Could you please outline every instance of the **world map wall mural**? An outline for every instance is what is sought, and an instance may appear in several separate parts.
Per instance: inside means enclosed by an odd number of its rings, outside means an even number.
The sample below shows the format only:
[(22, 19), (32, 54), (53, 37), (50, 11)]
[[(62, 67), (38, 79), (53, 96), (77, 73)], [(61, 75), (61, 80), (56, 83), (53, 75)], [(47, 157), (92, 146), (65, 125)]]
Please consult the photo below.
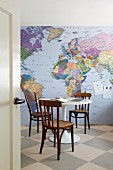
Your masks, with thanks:
[[(99, 27), (67, 26), (22, 26), (21, 29), (21, 87), (28, 90), (32, 92), (36, 91), (38, 97), (52, 98), (59, 97), (73, 96), (74, 93), (78, 91), (85, 91), (90, 92), (95, 95), (94, 90), (94, 82), (100, 82), (104, 84), (102, 85), (107, 85), (111, 86), (113, 81), (113, 27)], [(99, 96), (99, 98), (103, 98)], [(95, 106), (97, 107), (95, 102)]]

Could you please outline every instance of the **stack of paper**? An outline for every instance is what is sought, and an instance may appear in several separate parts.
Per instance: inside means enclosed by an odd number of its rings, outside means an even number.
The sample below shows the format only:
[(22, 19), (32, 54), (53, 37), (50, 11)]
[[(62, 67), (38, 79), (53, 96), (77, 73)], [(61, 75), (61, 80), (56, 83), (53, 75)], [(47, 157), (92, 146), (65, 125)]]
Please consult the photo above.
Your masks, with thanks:
[(58, 98), (57, 100), (61, 102), (68, 102), (68, 99), (62, 98)]

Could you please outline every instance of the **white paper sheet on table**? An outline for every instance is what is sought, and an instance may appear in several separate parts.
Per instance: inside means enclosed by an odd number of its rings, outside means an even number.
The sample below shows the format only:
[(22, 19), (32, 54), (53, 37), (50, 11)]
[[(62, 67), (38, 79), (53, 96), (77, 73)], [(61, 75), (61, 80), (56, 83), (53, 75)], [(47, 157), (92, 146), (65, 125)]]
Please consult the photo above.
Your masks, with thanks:
[(82, 98), (73, 98), (75, 99), (71, 99), (70, 101), (79, 102), (85, 100)]
[(68, 99), (63, 98), (59, 98), (56, 100), (63, 102), (68, 102)]

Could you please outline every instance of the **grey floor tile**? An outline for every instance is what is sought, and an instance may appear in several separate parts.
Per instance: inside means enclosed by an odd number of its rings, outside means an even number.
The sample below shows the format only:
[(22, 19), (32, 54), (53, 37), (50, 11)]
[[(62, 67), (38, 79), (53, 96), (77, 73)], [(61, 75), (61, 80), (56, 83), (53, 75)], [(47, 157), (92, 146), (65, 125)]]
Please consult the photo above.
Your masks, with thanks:
[(90, 130), (88, 130), (86, 131), (87, 135), (96, 136), (94, 137), (101, 135), (105, 133), (104, 131), (96, 129), (93, 129), (93, 127), (91, 127)]
[(113, 153), (109, 153), (107, 152), (102, 155), (98, 157), (91, 161), (93, 163), (103, 167), (110, 170), (113, 170)]
[(22, 154), (21, 155), (21, 168), (23, 168), (32, 164), (36, 162), (37, 162), (37, 161)]
[[(29, 137), (29, 128), (27, 129), (21, 130), (21, 136), (28, 137)], [(36, 130), (31, 128), (31, 135), (34, 135), (38, 132)]]
[(21, 149), (25, 149), (39, 144), (39, 142), (34, 141), (28, 138), (22, 138), (21, 141)]
[(89, 140), (86, 142), (84, 142), (84, 144), (89, 146), (97, 148), (102, 150), (107, 151), (113, 148), (113, 142), (112, 141), (104, 140), (106, 139), (102, 139), (95, 137), (97, 138), (92, 138), (94, 139)]
[(57, 155), (52, 156), (45, 159), (41, 161), (40, 162), (51, 168), (55, 170), (74, 170), (78, 168), (86, 163), (86, 161), (78, 158), (74, 156), (64, 153), (61, 153), (60, 160), (58, 161), (57, 159)]

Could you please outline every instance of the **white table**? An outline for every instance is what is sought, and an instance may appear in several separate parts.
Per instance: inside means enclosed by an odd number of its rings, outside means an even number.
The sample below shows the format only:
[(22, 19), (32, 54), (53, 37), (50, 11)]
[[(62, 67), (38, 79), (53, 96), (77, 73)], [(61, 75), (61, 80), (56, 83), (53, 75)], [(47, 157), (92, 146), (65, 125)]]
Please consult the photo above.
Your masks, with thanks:
[[(83, 104), (87, 104), (92, 102), (92, 100), (86, 99), (79, 101), (74, 101), (75, 98), (68, 98), (70, 99), (66, 102), (62, 103), (62, 114), (63, 120), (66, 120), (66, 116), (67, 106), (73, 106)], [(65, 130), (62, 137), (61, 142), (62, 143), (66, 143), (64, 144), (68, 143), (71, 143), (71, 134)], [(74, 141), (75, 143), (79, 141), (80, 139), (80, 137), (78, 135), (74, 134)], [(49, 140), (53, 142), (54, 141), (54, 137), (52, 134), (49, 138)], [(62, 101), (64, 100), (59, 100)]]

